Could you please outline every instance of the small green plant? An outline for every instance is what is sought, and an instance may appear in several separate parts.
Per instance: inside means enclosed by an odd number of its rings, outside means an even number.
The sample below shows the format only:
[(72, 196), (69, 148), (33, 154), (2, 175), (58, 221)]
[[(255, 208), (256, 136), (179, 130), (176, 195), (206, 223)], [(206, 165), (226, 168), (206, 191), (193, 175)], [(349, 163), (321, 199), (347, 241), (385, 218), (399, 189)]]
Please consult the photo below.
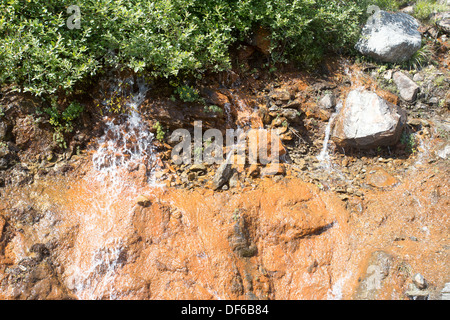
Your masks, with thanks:
[(400, 140), (401, 144), (405, 145), (406, 149), (406, 151), (409, 153), (413, 153), (413, 155), (416, 151), (416, 143), (414, 135), (404, 130), (402, 133)]
[(387, 70), (387, 66), (386, 65), (382, 65), (378, 68), (377, 72), (380, 74), (383, 73)]
[(189, 86), (185, 85), (181, 86), (180, 86), (175, 89), (175, 93), (178, 94), (179, 97), (182, 101), (187, 102), (194, 102), (198, 101), (199, 97), (199, 94), (197, 90)]
[(65, 133), (69, 133), (73, 131), (73, 121), (77, 119), (80, 116), (84, 109), (82, 105), (75, 101), (69, 104), (67, 108), (61, 112), (59, 110), (57, 106), (56, 99), (52, 99), (51, 107), (45, 108), (44, 111), (49, 117), (49, 123), (54, 127), (53, 139), (61, 148), (66, 149), (67, 147), (66, 142), (64, 136)]
[(62, 112), (62, 120), (67, 124), (72, 124), (72, 122), (80, 116), (84, 110), (83, 106), (79, 103), (75, 101), (71, 103), (70, 103), (68, 107)]
[(219, 107), (215, 105), (209, 105), (211, 106), (206, 106), (204, 107), (204, 111), (208, 113), (208, 112), (217, 113), (223, 113), (223, 112), (222, 108)]
[(412, 70), (419, 70), (421, 69), (428, 64), (429, 64), (432, 59), (432, 52), (431, 48), (428, 44), (424, 44), (408, 61), (403, 64), (403, 67)]
[(446, 6), (443, 4), (438, 3), (436, 0), (420, 0), (415, 4), (413, 16), (414, 15), (417, 19), (424, 21), (428, 21), (433, 13), (441, 12), (446, 10)]
[(233, 212), (232, 217), (233, 221), (237, 222), (238, 220), (239, 222), (240, 216), (240, 212), (239, 208), (235, 208), (235, 210)]
[(161, 142), (164, 140), (165, 136), (165, 132), (163, 128), (163, 127), (159, 121), (158, 121), (154, 124), (153, 128), (156, 129), (156, 139)]
[(0, 105), (0, 118), (4, 116), (4, 114), (5, 116), (4, 109), (3, 105)]
[(442, 86), (444, 83), (446, 79), (447, 78), (443, 75), (436, 77), (434, 81), (434, 85), (438, 87)]

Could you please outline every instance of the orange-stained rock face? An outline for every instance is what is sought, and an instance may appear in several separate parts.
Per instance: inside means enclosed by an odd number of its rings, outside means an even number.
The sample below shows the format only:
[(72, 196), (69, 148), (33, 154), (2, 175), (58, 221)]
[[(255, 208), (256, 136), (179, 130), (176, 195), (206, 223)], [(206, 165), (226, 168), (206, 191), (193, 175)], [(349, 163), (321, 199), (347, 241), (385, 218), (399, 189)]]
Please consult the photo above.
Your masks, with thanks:
[[(42, 286), (47, 286), (41, 298), (117, 299), (250, 299), (343, 299), (371, 297), (378, 299), (401, 298), (408, 283), (408, 273), (420, 272), (436, 287), (441, 286), (448, 271), (448, 206), (448, 184), (443, 184), (439, 172), (429, 178), (431, 172), (425, 172), (387, 191), (367, 192), (361, 213), (351, 213), (335, 195), (294, 178), (286, 178), (278, 182), (263, 178), (256, 188), (238, 192), (216, 192), (204, 189), (188, 190), (136, 185), (132, 177), (124, 177), (120, 186), (97, 181), (92, 171), (82, 178), (69, 180), (56, 180), (21, 191), (22, 204), (13, 203), (15, 194), (12, 189), (1, 209), (10, 223), (4, 223), (1, 254), (0, 293), (6, 298), (24, 298)], [(51, 283), (32, 282), (20, 296), (16, 294), (5, 270), (10, 267), (23, 277), (36, 271), (37, 265), (28, 265), (20, 269), (25, 261), (40, 261), (38, 266), (48, 261), (52, 260), (53, 269), (44, 272), (52, 273)], [(388, 273), (380, 282), (380, 290), (364, 293), (358, 280), (371, 276), (373, 252), (383, 250), (392, 257)], [(38, 222), (31, 225), (11, 219), (10, 207), (30, 206), (40, 212), (45, 212)], [(31, 249), (35, 243), (42, 243), (50, 248), (48, 257), (38, 257)], [(146, 206), (137, 203), (138, 196), (146, 197)]]
[[(98, 202), (98, 208), (110, 208), (106, 214), (92, 206), (100, 195), (104, 196), (100, 188), (90, 188), (83, 182), (67, 191), (66, 218), (69, 224), (78, 224), (78, 231), (73, 248), (64, 253), (70, 263), (64, 274), (69, 287), (86, 286), (78, 292), (80, 298), (104, 297), (101, 294), (116, 292), (117, 297), (166, 299), (179, 298), (202, 299), (218, 298), (227, 299), (244, 299), (247, 295), (256, 294), (249, 286), (262, 287), (257, 298), (276, 298), (278, 294), (269, 289), (274, 285), (270, 279), (271, 272), (280, 275), (290, 271), (294, 262), (299, 268), (304, 266), (303, 254), (295, 249), (300, 241), (309, 237), (318, 237), (340, 219), (336, 212), (326, 210), (326, 203), (335, 204), (342, 215), (346, 215), (338, 200), (330, 200), (327, 195), (317, 196), (315, 187), (293, 180), (283, 184), (264, 183), (260, 189), (238, 195), (197, 191), (193, 192), (177, 190), (141, 190), (142, 194), (154, 197), (151, 207), (136, 206), (124, 189), (111, 203)], [(115, 282), (122, 283), (132, 283), (140, 289), (133, 293), (116, 286)], [(301, 298), (300, 292), (293, 295), (283, 294), (277, 298)], [(248, 281), (241, 290), (238, 283)], [(114, 274), (115, 281), (111, 281), (109, 273)], [(329, 251), (325, 256), (330, 260), (332, 255)], [(92, 266), (99, 263), (98, 270)], [(321, 297), (327, 296), (324, 290)], [(261, 283), (262, 277), (267, 284)]]
[[(288, 153), (295, 161), (265, 165), (238, 165), (233, 168), (237, 172), (220, 191), (213, 191), (214, 167), (192, 169), (171, 164), (168, 158), (155, 160), (161, 166), (155, 174), (161, 185), (148, 185), (149, 167), (137, 160), (117, 170), (113, 176), (101, 176), (93, 168), (90, 157), (73, 155), (70, 161), (43, 162), (45, 167), (29, 168), (35, 177), (35, 183), (0, 188), (0, 299), (313, 299), (403, 299), (414, 274), (421, 273), (429, 284), (430, 298), (437, 299), (444, 283), (450, 281), (449, 176), (448, 160), (427, 157), (436, 147), (428, 140), (429, 134), (418, 135), (417, 155), (378, 155), (330, 152), (331, 166), (327, 167), (315, 157), (322, 147), (324, 129), (331, 112), (318, 109), (315, 102), (317, 91), (324, 91), (348, 77), (349, 85), (339, 87), (337, 96), (342, 98), (353, 88), (361, 86), (379, 93), (376, 83), (352, 65), (349, 72), (339, 72), (325, 81), (308, 83), (308, 78), (301, 77), (281, 86), (279, 90), (264, 91), (257, 85), (246, 93), (237, 89), (211, 89), (210, 101), (227, 111), (219, 117), (213, 112), (204, 112), (202, 104), (183, 109), (168, 99), (145, 104), (141, 112), (158, 115), (147, 127), (153, 129), (155, 119), (171, 130), (189, 125), (195, 120), (185, 115), (202, 113), (205, 127), (215, 127), (218, 122), (227, 128), (240, 127), (258, 129), (276, 119), (276, 129), (286, 144), (286, 150), (280, 142), (279, 155)], [(247, 93), (253, 91), (270, 93), (272, 102), (298, 111), (311, 138), (304, 154), (300, 144), (293, 149), (290, 144), (303, 136), (293, 121), (285, 127), (264, 102)], [(229, 72), (229, 81), (237, 83), (237, 74)], [(274, 168), (278, 176), (268, 176), (267, 170)], [(154, 141), (155, 147), (164, 149), (164, 143)], [(136, 144), (136, 137), (131, 137), (127, 143)], [(391, 94), (386, 100), (393, 101), (396, 97)], [(189, 174), (184, 183), (182, 173)]]

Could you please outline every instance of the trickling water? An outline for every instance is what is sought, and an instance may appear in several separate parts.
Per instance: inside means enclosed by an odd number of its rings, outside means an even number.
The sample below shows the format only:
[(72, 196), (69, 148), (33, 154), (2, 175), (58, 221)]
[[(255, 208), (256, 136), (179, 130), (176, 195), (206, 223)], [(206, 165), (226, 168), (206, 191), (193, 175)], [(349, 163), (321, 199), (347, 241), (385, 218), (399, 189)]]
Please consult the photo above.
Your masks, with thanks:
[(232, 112), (231, 107), (233, 107), (233, 111), (235, 111), (236, 118), (234, 122), (236, 123), (238, 127), (245, 128), (252, 128), (256, 129), (259, 128), (263, 128), (263, 123), (261, 118), (257, 112), (258, 108), (252, 108), (247, 102), (245, 97), (238, 92), (232, 93), (234, 92), (229, 91), (229, 93), (232, 98), (232, 105), (225, 105), (225, 110), (227, 117), (227, 124), (232, 124), (231, 120)]
[(327, 300), (342, 300), (343, 294), (343, 289), (346, 283), (346, 281), (350, 278), (351, 274), (352, 273), (348, 273), (345, 277), (341, 278), (333, 284), (332, 288), (331, 288), (327, 294)]
[(342, 103), (343, 102), (339, 101), (336, 106), (336, 112), (333, 113), (330, 118), (325, 130), (325, 135), (322, 149), (320, 153), (317, 157), (317, 159), (321, 162), (322, 166), (328, 168), (328, 169), (331, 167), (330, 158), (328, 151), (328, 145), (331, 133), (331, 130), (334, 123), (334, 121), (339, 112), (342, 107)]
[(419, 144), (417, 148), (419, 151), (417, 158), (415, 162), (412, 167), (413, 171), (414, 170), (418, 169), (415, 167), (419, 165), (423, 165), (425, 161), (426, 161), (430, 154), (430, 150), (429, 141), (425, 141), (425, 139), (416, 137), (417, 135), (416, 133), (414, 138), (416, 141), (419, 140)]
[(232, 126), (232, 122), (231, 107), (230, 103), (225, 103), (224, 107), (225, 109), (225, 113), (227, 118), (226, 123), (228, 128), (231, 128)]
[(124, 246), (121, 240), (113, 239), (110, 244), (106, 244), (96, 250), (91, 258), (90, 267), (87, 272), (81, 273), (81, 277), (77, 281), (75, 289), (81, 299), (94, 299), (98, 297), (102, 298), (106, 293), (110, 299), (115, 299), (115, 293), (110, 286), (115, 275), (116, 269), (122, 266), (124, 258)]
[(149, 87), (144, 82), (138, 81), (139, 90), (136, 94), (132, 95), (131, 101), (125, 103), (129, 113), (115, 119), (110, 119), (106, 124), (106, 128), (104, 136), (100, 138), (99, 143), (100, 146), (93, 156), (93, 166), (99, 173), (98, 178), (102, 180), (108, 177), (113, 184), (118, 184), (120, 179), (118, 175), (119, 171), (126, 169), (130, 171), (136, 170), (140, 166), (144, 166), (147, 174), (149, 183), (154, 182), (153, 176), (156, 160), (152, 143), (153, 139), (153, 135), (149, 130), (146, 124), (139, 113), (138, 108), (144, 100)]
[[(149, 130), (148, 126), (139, 113), (139, 107), (143, 102), (149, 89), (144, 81), (138, 80), (136, 84), (138, 89), (136, 93), (124, 92), (135, 85), (134, 81), (130, 78), (125, 81), (129, 86), (122, 86), (123, 82), (112, 86), (113, 95), (127, 96), (122, 111), (127, 111), (112, 118), (107, 118), (105, 133), (98, 141), (99, 146), (92, 158), (93, 167), (89, 175), (85, 176), (85, 183), (80, 191), (82, 196), (75, 204), (75, 209), (85, 226), (77, 241), (84, 243), (89, 241), (89, 252), (74, 252), (76, 269), (72, 277), (73, 285), (78, 296), (83, 299), (96, 299), (101, 298), (107, 293), (109, 299), (115, 299), (114, 290), (112, 283), (123, 263), (123, 254), (127, 249), (122, 240), (124, 230), (116, 228), (118, 222), (128, 225), (126, 221), (131, 221), (133, 214), (133, 206), (143, 183), (147, 186), (157, 187), (154, 175), (156, 168), (156, 156), (153, 145), (153, 135)], [(110, 112), (119, 106), (110, 103)], [(90, 235), (87, 240), (84, 235)]]

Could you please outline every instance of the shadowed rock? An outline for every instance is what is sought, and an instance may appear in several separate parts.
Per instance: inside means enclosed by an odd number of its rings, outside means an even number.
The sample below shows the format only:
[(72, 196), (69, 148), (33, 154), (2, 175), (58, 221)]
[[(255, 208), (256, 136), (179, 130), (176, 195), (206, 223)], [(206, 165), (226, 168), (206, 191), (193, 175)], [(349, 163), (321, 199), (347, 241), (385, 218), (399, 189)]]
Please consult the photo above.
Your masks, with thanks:
[(232, 169), (232, 164), (226, 161), (221, 164), (216, 172), (216, 173), (213, 180), (213, 186), (214, 190), (215, 190), (219, 189), (229, 181), (233, 172)]

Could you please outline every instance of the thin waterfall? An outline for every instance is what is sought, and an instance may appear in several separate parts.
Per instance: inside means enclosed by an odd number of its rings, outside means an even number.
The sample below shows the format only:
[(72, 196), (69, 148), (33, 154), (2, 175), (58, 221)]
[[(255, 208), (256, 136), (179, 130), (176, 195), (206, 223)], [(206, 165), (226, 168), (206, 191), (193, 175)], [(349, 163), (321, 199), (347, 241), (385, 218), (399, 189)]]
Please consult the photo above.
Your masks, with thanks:
[(317, 159), (327, 167), (328, 167), (329, 169), (330, 165), (328, 149), (328, 145), (331, 134), (331, 130), (334, 123), (334, 121), (336, 117), (339, 113), (342, 107), (342, 103), (343, 102), (339, 101), (336, 106), (336, 110), (331, 116), (325, 130), (325, 135), (322, 149), (320, 153), (317, 157)]
[[(156, 169), (156, 155), (153, 144), (153, 136), (138, 109), (144, 101), (149, 88), (143, 80), (139, 79), (136, 84), (132, 78), (128, 78), (121, 82), (112, 85), (109, 93), (114, 96), (126, 97), (121, 109), (121, 113), (114, 116), (105, 117), (106, 127), (103, 136), (98, 139), (98, 147), (92, 158), (92, 169), (91, 174), (84, 177), (87, 181), (83, 199), (77, 203), (75, 208), (85, 222), (86, 228), (80, 237), (79, 241), (83, 241), (84, 233), (94, 235), (89, 238), (89, 244), (92, 249), (92, 254), (86, 258), (85, 252), (75, 252), (75, 265), (76, 269), (72, 281), (75, 292), (81, 299), (96, 299), (101, 298), (108, 292), (110, 300), (117, 298), (112, 284), (118, 271), (122, 267), (123, 257), (126, 248), (121, 231), (116, 229), (117, 220), (131, 219), (133, 209), (133, 202), (139, 191), (143, 179), (152, 187), (158, 187), (153, 176)], [(119, 106), (112, 103), (106, 111), (111, 112)], [(137, 87), (136, 93), (130, 92), (132, 87)]]
[(154, 182), (153, 175), (155, 168), (156, 159), (152, 142), (154, 137), (147, 125), (140, 115), (138, 108), (142, 104), (149, 89), (143, 80), (137, 80), (138, 92), (133, 94), (130, 100), (125, 105), (127, 113), (122, 115), (116, 119), (109, 119), (106, 125), (105, 133), (99, 140), (99, 147), (93, 157), (93, 166), (98, 172), (99, 179), (109, 178), (113, 184), (121, 183), (118, 174), (121, 170), (126, 169), (131, 171), (144, 164), (149, 183)]

